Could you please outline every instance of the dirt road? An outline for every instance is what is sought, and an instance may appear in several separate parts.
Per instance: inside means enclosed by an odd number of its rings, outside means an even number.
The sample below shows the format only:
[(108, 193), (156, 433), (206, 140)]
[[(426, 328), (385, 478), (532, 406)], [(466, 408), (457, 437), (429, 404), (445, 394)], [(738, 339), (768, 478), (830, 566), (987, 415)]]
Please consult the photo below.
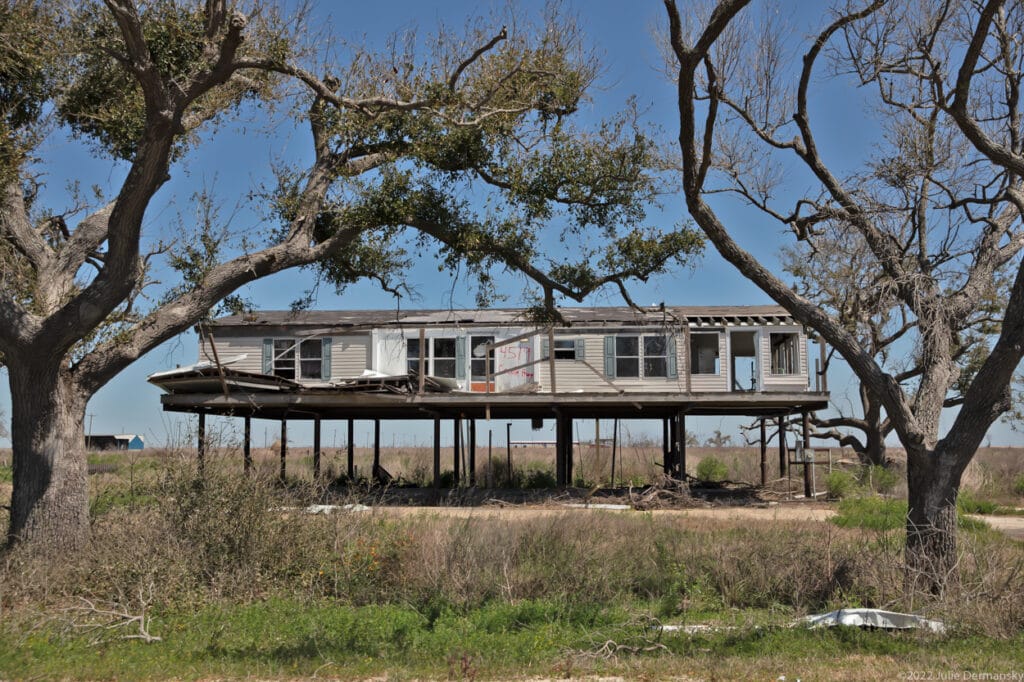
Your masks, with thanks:
[[(560, 515), (570, 512), (591, 513), (650, 514), (654, 516), (743, 521), (824, 521), (835, 515), (835, 510), (824, 504), (790, 504), (782, 503), (765, 506), (726, 506), (702, 508), (670, 509), (641, 512), (622, 505), (606, 505), (598, 504), (587, 506), (580, 504), (505, 506), (448, 507), (392, 506), (375, 507), (376, 512), (398, 516), (431, 515), (455, 518), (533, 518)], [(1024, 516), (971, 515), (977, 519), (1015, 539), (1024, 541)]]

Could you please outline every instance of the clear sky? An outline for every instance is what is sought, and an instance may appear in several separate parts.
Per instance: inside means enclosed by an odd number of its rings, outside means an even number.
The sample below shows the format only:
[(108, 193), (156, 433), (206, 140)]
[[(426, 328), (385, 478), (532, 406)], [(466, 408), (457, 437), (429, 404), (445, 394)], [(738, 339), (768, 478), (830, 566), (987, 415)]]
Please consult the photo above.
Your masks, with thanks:
[[(271, 180), (270, 165), (278, 159), (301, 159), (308, 155), (308, 133), (284, 120), (266, 132), (250, 127), (243, 131), (224, 130), (196, 149), (184, 163), (172, 169), (172, 178), (151, 206), (146, 230), (173, 236), (178, 213), (187, 215), (190, 195), (204, 183), (213, 187), (223, 201), (223, 214), (233, 214), (232, 230), (256, 234), (262, 229), (262, 216), (250, 210), (245, 197), (252, 187)], [(653, 0), (634, 2), (592, 0), (573, 4), (587, 38), (601, 56), (606, 70), (586, 114), (597, 120), (616, 111), (633, 94), (649, 119), (664, 128), (666, 144), (671, 144), (677, 124), (674, 86), (665, 78), (652, 30), (664, 23), (663, 3)], [(149, 373), (196, 361), (196, 338), (188, 333), (150, 353), (101, 390), (89, 404), (86, 429), (93, 433), (140, 433), (151, 446), (188, 437), (195, 420), (160, 411), (158, 390), (144, 380)], [(437, 2), (395, 0), (385, 3), (322, 0), (317, 9), (317, 21), (338, 36), (380, 47), (389, 33), (414, 28), (429, 34), (441, 21), (453, 30), (461, 27), (469, 15), (488, 14), (505, 3), (468, 0)], [(772, 301), (710, 250), (694, 268), (655, 279), (631, 289), (637, 303), (684, 305), (768, 304)], [(872, 141), (872, 131), (863, 129), (863, 112), (849, 83), (837, 80), (822, 84), (831, 94), (816, 113), (831, 123), (831, 131), (821, 131), (826, 156), (835, 162), (859, 156)], [(81, 177), (84, 186), (94, 182), (112, 191), (123, 176), (123, 169), (95, 162), (79, 144), (56, 136), (43, 149), (55, 161), (48, 169), (46, 197), (59, 205), (66, 178)], [(472, 290), (437, 272), (436, 264), (427, 259), (419, 262), (409, 278), (419, 294), (416, 300), (401, 300), (402, 308), (473, 307)], [(738, 204), (720, 204), (721, 213), (744, 246), (770, 265), (777, 265), (776, 254), (785, 237), (780, 227)], [(302, 272), (288, 272), (257, 282), (241, 292), (262, 309), (284, 309), (310, 286), (311, 278)], [(371, 283), (352, 286), (340, 297), (329, 287), (320, 287), (315, 307), (321, 309), (392, 308), (397, 300)], [(385, 425), (385, 444), (427, 443), (428, 427)], [(663, 209), (652, 211), (652, 220), (671, 225), (686, 219), (682, 196), (665, 196)], [(703, 418), (687, 426), (705, 436), (718, 428), (733, 432), (736, 421)], [(800, 34), (804, 8), (820, 8), (816, 1), (778, 3), (778, 11), (790, 13)], [(831, 374), (830, 383), (838, 402), (850, 384), (849, 373), (841, 368)], [(277, 423), (259, 421), (253, 426), (256, 444), (276, 438)], [(1021, 444), (1018, 434), (999, 424), (990, 434), (995, 444)], [(509, 296), (506, 305), (521, 304), (522, 280), (498, 280)], [(290, 440), (299, 446), (312, 441), (307, 427), (297, 425), (289, 430)], [(532, 0), (511, 3), (528, 15), (536, 17), (544, 3)], [(342, 443), (344, 428), (325, 425), (325, 444)], [(622, 304), (615, 291), (595, 295), (589, 304)], [(0, 386), (0, 408), (9, 420), (10, 398), (5, 379)], [(513, 428), (513, 438), (543, 438), (524, 424)], [(656, 433), (661, 427), (637, 423), (631, 433)], [(359, 429), (356, 442), (363, 445), (369, 438), (367, 427)], [(504, 441), (504, 425), (494, 425), (495, 439)]]

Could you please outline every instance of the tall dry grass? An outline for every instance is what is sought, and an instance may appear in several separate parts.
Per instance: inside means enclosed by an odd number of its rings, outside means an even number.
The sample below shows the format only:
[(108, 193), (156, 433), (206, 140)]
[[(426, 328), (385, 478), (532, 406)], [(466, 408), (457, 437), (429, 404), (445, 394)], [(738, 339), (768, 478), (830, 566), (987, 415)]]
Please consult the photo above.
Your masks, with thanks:
[(240, 477), (233, 467), (208, 463), (205, 479), (199, 480), (189, 458), (172, 459), (152, 470), (145, 504), (115, 504), (95, 518), (91, 545), (84, 552), (58, 561), (21, 552), (8, 553), (0, 570), (0, 610), (47, 609), (81, 597), (135, 609), (157, 605), (187, 608), (219, 600), (242, 602), (282, 596), (356, 604), (404, 604), (430, 614), (441, 609), (472, 609), (489, 603), (546, 600), (567, 604), (616, 604), (651, 610), (658, 617), (675, 619), (719, 609), (780, 609), (801, 614), (851, 605), (906, 609), (943, 616), (967, 630), (1007, 636), (1024, 629), (1024, 549), (994, 533), (962, 534), (960, 579), (942, 599), (903, 593), (902, 534), (840, 529), (820, 522), (753, 522), (690, 520), (678, 516), (581, 512), (509, 513), (463, 518), (426, 514), (401, 518), (379, 510), (314, 517), (295, 509), (320, 495), (313, 484), (280, 485), (272, 476)]

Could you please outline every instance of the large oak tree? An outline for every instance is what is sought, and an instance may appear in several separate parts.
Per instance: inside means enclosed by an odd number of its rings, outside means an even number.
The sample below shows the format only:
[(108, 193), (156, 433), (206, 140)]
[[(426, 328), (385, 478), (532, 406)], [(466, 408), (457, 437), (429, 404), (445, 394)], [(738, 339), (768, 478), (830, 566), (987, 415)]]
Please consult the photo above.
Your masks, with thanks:
[[(700, 240), (685, 229), (663, 231), (645, 226), (644, 206), (657, 192), (654, 151), (629, 105), (620, 117), (584, 131), (573, 120), (598, 71), (571, 19), (550, 11), (534, 26), (514, 16), (468, 23), (463, 33), (442, 30), (428, 38), (406, 32), (378, 53), (355, 47), (344, 64), (323, 57), (325, 44), (303, 44), (308, 26), (265, 5), (236, 6), (226, 0), (72, 3), (11, 0), (0, 11), (0, 346), (12, 393), (13, 492), (8, 539), (67, 552), (87, 541), (89, 525), (82, 419), (90, 396), (141, 355), (187, 329), (248, 282), (290, 268), (320, 263), (320, 274), (341, 285), (367, 276), (395, 288), (408, 261), (420, 254), (454, 268), (467, 265), (484, 280), (494, 268), (508, 268), (533, 280), (549, 309), (559, 297), (580, 298), (599, 287), (657, 273), (700, 248)], [(268, 217), (266, 231), (229, 244), (217, 219), (216, 198), (197, 191), (197, 224), (175, 248), (147, 236), (157, 192), (189, 161), (192, 149), (237, 117), (272, 102), (271, 113), (300, 117), (308, 128), (308, 164), (276, 168), (277, 185), (252, 193)], [(97, 157), (125, 174), (112, 196), (91, 204), (70, 193), (64, 206), (42, 205), (37, 189), (48, 164), (44, 139), (70, 134), (88, 142)], [(156, 262), (180, 273), (180, 281), (144, 298)], [(541, 235), (554, 226), (569, 247), (558, 258), (544, 256)], [(245, 137), (251, 145), (268, 126), (253, 126)]]
[[(683, 188), (689, 211), (721, 255), (835, 348), (882, 407), (907, 454), (909, 498), (906, 559), (912, 584), (940, 591), (956, 567), (956, 498), (962, 474), (991, 425), (1010, 407), (1010, 382), (1024, 352), (1024, 270), (1021, 266), (1024, 152), (1020, 91), (1024, 60), (1024, 5), (1002, 0), (942, 0), (938, 2), (850, 0), (823, 15), (819, 26), (802, 45), (789, 44), (772, 8), (758, 16), (750, 0), (720, 0), (697, 20), (681, 14), (674, 0), (665, 0), (673, 73), (677, 79)], [(842, 319), (792, 288), (737, 242), (734, 228), (723, 223), (712, 197), (717, 191), (736, 194), (798, 240), (807, 241), (838, 225), (855, 233), (870, 257), (864, 286), (881, 281), (913, 320), (916, 373), (908, 378), (890, 372)], [(860, 158), (830, 155), (821, 142), (823, 129), (833, 132), (837, 123), (819, 114), (821, 101), (832, 96), (824, 78), (847, 77), (867, 101), (863, 116), (884, 134), (878, 147), (867, 146)], [(994, 296), (1005, 268), (1010, 270), (1008, 297), (999, 317), (1000, 330), (966, 386), (961, 386), (961, 333)], [(960, 388), (964, 399), (950, 427), (943, 432), (939, 420), (951, 392)]]

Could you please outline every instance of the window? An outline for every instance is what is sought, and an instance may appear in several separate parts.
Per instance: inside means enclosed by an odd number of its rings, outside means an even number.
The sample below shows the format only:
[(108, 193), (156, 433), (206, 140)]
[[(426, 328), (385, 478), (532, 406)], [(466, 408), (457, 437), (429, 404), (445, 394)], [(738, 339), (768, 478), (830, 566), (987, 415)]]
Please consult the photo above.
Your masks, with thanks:
[(433, 349), (433, 362), (432, 373), (434, 376), (452, 378), (456, 377), (456, 350), (457, 344), (455, 338), (439, 338), (437, 339), (432, 339)]
[(719, 336), (718, 332), (710, 333), (692, 333), (690, 337), (690, 370), (692, 375), (720, 375), (719, 348)]
[(615, 377), (627, 378), (632, 377), (639, 378), (640, 360), (639, 341), (639, 337), (616, 337), (615, 342)]
[(671, 337), (663, 336), (610, 336), (611, 344), (606, 344), (606, 352), (611, 349), (613, 356), (606, 359), (606, 373), (615, 378), (650, 378), (675, 376), (675, 354), (671, 350), (672, 346)]
[[(456, 374), (456, 339), (452, 338), (424, 339), (424, 346), (425, 374), (438, 377), (454, 378)], [(419, 338), (409, 338), (407, 342), (407, 365), (409, 373), (415, 373), (419, 371), (420, 342)]]
[(799, 374), (799, 356), (798, 333), (770, 333), (771, 359), (771, 374), (788, 375)]
[(667, 337), (661, 336), (645, 336), (643, 339), (643, 372), (645, 377), (668, 377), (668, 341)]
[(554, 341), (554, 360), (577, 360), (576, 345), (576, 339), (560, 339), (556, 338)]
[(295, 364), (295, 342), (290, 339), (275, 339), (273, 342), (273, 375), (292, 380), (296, 379)]
[(489, 369), (493, 380), (493, 375), (495, 371), (495, 351), (492, 347), (488, 353), (486, 346), (494, 343), (494, 336), (474, 336), (470, 338), (471, 360), (471, 380), (476, 381), (487, 381), (487, 362), (489, 357), (490, 365)]
[[(411, 338), (407, 340), (407, 366), (408, 372), (412, 374), (419, 373), (420, 369), (420, 338)], [(425, 340), (424, 369), (424, 374), (430, 374), (430, 367), (429, 340)]]
[(272, 345), (272, 359), (270, 363), (270, 374), (284, 378), (294, 380), (298, 378), (305, 379), (323, 379), (324, 354), (323, 347), (326, 339), (310, 339), (299, 342), (293, 339), (274, 339)]
[(321, 379), (323, 366), (322, 357), (323, 345), (320, 339), (303, 340), (299, 345), (300, 355), (300, 376), (304, 379)]

